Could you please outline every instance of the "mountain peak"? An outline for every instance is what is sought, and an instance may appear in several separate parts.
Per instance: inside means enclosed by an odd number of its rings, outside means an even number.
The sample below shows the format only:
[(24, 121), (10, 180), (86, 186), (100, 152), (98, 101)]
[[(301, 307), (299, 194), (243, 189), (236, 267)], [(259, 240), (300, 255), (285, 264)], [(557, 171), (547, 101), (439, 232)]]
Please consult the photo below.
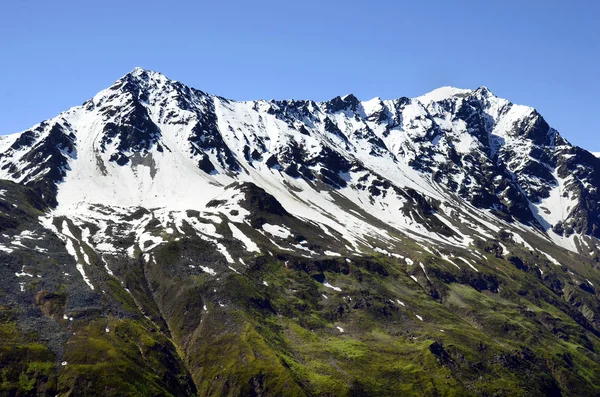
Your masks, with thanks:
[(135, 98), (139, 98), (146, 101), (150, 92), (164, 92), (174, 81), (166, 77), (162, 73), (139, 67), (136, 67), (114, 82), (111, 86), (106, 89), (101, 91), (92, 98), (91, 102), (97, 105), (109, 101), (114, 105), (120, 103), (125, 99), (119, 99), (122, 94), (131, 95)]
[(127, 72), (127, 76), (134, 76), (151, 75), (164, 76), (162, 73), (143, 68), (138, 66), (138, 67), (133, 68), (128, 74)]
[(496, 95), (492, 92), (485, 86), (481, 86), (475, 90), (475, 93), (477, 93), (483, 96), (488, 97), (496, 97)]
[(129, 82), (144, 83), (154, 82), (155, 83), (164, 83), (170, 81), (166, 76), (162, 73), (139, 67), (135, 67), (135, 68), (118, 80), (118, 82), (129, 81)]
[(144, 68), (137, 66), (133, 68), (131, 72), (129, 72), (129, 74), (134, 75), (139, 75), (145, 72), (146, 70)]
[(430, 92), (416, 98), (418, 100), (423, 103), (437, 102), (445, 100), (458, 95), (471, 93), (473, 90), (466, 89), (462, 89), (454, 87), (449, 86), (445, 86), (436, 89)]
[(351, 93), (341, 96), (341, 99), (344, 101), (350, 101), (355, 102), (353, 101), (358, 101), (358, 99), (354, 94)]
[(341, 97), (337, 96), (329, 101), (326, 102), (329, 110), (333, 112), (341, 111), (345, 109), (349, 109), (356, 110), (358, 105), (360, 104), (360, 100), (354, 95), (350, 93), (345, 95)]

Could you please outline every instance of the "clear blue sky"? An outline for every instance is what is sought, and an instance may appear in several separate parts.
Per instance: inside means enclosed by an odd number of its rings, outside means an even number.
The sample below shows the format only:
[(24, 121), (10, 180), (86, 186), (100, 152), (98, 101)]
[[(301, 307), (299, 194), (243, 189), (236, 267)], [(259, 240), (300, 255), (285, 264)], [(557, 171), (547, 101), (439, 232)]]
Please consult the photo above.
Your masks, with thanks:
[(309, 0), (301, 1), (144, 1), (4, 0), (0, 6), (0, 134), (17, 132), (86, 100), (136, 66), (152, 69), (199, 89), (234, 99), (307, 98), (322, 100), (352, 92), (361, 99), (417, 96), (445, 84), (469, 89), (484, 85), (498, 95), (517, 103), (533, 106), (570, 141), (593, 151), (600, 151), (600, 136), (597, 122), (600, 106), (600, 5), (594, 1), (513, 0), (495, 1), (363, 1)]

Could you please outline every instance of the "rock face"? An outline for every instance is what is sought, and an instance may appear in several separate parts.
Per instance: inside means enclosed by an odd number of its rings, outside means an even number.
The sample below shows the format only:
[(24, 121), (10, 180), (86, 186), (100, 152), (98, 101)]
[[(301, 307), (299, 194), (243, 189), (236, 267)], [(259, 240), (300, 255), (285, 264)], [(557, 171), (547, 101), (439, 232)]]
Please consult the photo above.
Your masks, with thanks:
[(0, 270), (0, 355), (7, 368), (0, 379), (0, 390), (8, 394), (191, 395), (438, 395), (456, 391), (462, 395), (596, 395), (600, 381), (600, 322), (599, 318), (600, 158), (570, 144), (534, 109), (496, 97), (485, 86), (473, 91), (444, 87), (418, 98), (361, 101), (352, 94), (327, 101), (232, 101), (191, 88), (157, 73), (137, 68), (88, 101), (26, 131), (0, 138), (0, 259), (5, 264)]

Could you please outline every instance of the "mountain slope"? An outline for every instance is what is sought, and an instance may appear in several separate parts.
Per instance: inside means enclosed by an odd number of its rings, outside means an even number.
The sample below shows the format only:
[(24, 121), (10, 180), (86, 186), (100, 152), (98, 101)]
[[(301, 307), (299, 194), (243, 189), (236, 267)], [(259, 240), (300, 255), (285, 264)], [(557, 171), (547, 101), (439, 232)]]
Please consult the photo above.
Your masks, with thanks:
[[(494, 96), (487, 88), (464, 90), (446, 87), (417, 98), (361, 101), (352, 95), (325, 101), (234, 101), (195, 90), (155, 72), (137, 68), (88, 101), (26, 131), (0, 138), (0, 177), (3, 181), (0, 256), (8, 264), (2, 271), (3, 354), (6, 358), (34, 343), (43, 354), (10, 359), (0, 391), (121, 394), (126, 386), (132, 394), (267, 395), (391, 395), (404, 394), (595, 395), (599, 389), (600, 308), (595, 285), (599, 285), (600, 159), (568, 142), (533, 109)], [(123, 374), (133, 369), (144, 379), (133, 385), (117, 376), (108, 384), (99, 383), (100, 373)], [(48, 331), (29, 332), (32, 324), (46, 324)], [(114, 365), (110, 357), (126, 357)]]

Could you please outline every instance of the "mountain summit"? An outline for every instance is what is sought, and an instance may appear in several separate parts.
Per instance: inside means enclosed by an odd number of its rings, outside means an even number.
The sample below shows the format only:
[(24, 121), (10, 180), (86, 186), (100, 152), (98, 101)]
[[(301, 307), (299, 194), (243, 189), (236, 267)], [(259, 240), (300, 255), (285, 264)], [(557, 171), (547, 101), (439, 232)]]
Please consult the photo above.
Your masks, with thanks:
[[(6, 344), (0, 346), (10, 360), (3, 390), (22, 391), (24, 377), (47, 393), (217, 395), (358, 395), (443, 394), (452, 389), (463, 395), (594, 395), (599, 386), (600, 306), (595, 285), (600, 285), (600, 159), (564, 139), (536, 110), (495, 96), (485, 87), (472, 90), (444, 87), (419, 97), (362, 101), (351, 94), (322, 102), (306, 100), (234, 101), (193, 89), (156, 72), (136, 68), (90, 100), (28, 130), (0, 138), (0, 257), (4, 262), (0, 300)], [(131, 372), (139, 375), (140, 383), (128, 383)], [(115, 377), (101, 377), (107, 367)]]

